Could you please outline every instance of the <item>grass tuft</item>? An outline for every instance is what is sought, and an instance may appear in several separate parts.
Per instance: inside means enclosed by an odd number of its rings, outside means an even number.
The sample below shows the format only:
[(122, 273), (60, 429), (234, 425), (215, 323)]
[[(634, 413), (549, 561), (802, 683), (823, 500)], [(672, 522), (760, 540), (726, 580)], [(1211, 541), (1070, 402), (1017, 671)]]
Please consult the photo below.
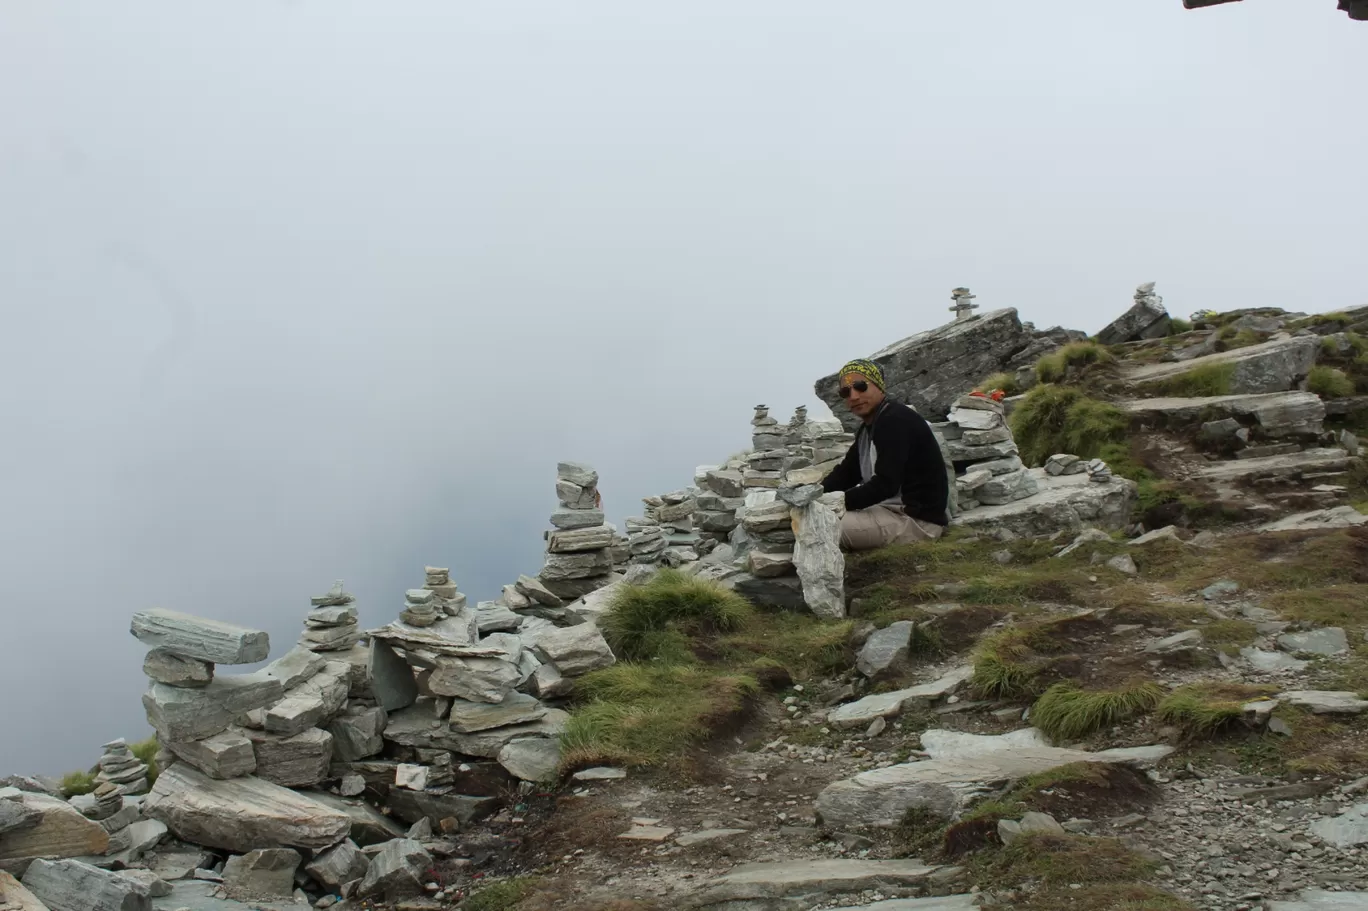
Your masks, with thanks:
[(1210, 397), (1230, 394), (1231, 387), (1236, 365), (1229, 363), (1218, 363), (1199, 366), (1173, 376), (1145, 383), (1144, 388), (1147, 394), (1158, 396), (1191, 397)]
[(1176, 726), (1189, 738), (1209, 736), (1222, 731), (1243, 718), (1243, 704), (1273, 693), (1274, 688), (1236, 684), (1201, 683), (1181, 687), (1165, 698), (1158, 706), (1157, 715), (1160, 721)]
[(1046, 888), (1136, 881), (1155, 870), (1155, 863), (1132, 850), (1116, 839), (1066, 835), (1030, 834), (1020, 836), (1000, 851), (987, 864), (985, 872), (991, 885), (1032, 882)]
[(157, 738), (154, 736), (130, 745), (129, 748), (133, 755), (147, 765), (147, 778), (149, 786), (154, 785), (159, 771), (155, 760), (160, 748)]
[(1180, 335), (1193, 330), (1193, 324), (1188, 320), (1171, 316), (1170, 321), (1170, 336)]
[(1014, 373), (1006, 372), (993, 373), (975, 387), (975, 391), (987, 393), (1000, 389), (1006, 396), (1014, 396), (1019, 394), (1023, 391)]
[(510, 911), (515, 908), (534, 890), (536, 883), (535, 879), (530, 877), (518, 877), (512, 879), (490, 884), (479, 889), (457, 906), (460, 911)]
[(574, 709), (562, 735), (563, 767), (568, 769), (600, 764), (622, 763), (635, 766), (659, 765), (683, 758), (685, 748), (702, 743), (743, 717), (760, 688), (753, 676), (720, 672), (695, 665), (623, 662), (578, 678), (575, 696), (584, 701)]
[(1337, 368), (1325, 365), (1314, 365), (1308, 375), (1308, 389), (1322, 398), (1329, 399), (1350, 397), (1356, 393), (1356, 387), (1354, 381), (1346, 374)]
[(1076, 389), (1055, 385), (1042, 385), (1031, 390), (1017, 406), (1010, 419), (1011, 428), (1022, 458), (1027, 464), (1039, 465), (1055, 453), (1070, 453), (1086, 459), (1100, 457), (1107, 445), (1122, 446), (1128, 441), (1130, 420), (1127, 414), (1113, 405), (1096, 400)]
[(603, 634), (617, 656), (628, 661), (657, 659), (684, 660), (689, 659), (691, 642), (695, 637), (736, 631), (744, 627), (753, 615), (753, 608), (744, 598), (713, 581), (700, 579), (667, 568), (643, 585), (623, 587), (612, 601), (602, 623)]
[(1046, 384), (1062, 382), (1069, 378), (1071, 372), (1096, 364), (1109, 364), (1115, 362), (1115, 357), (1106, 347), (1095, 341), (1078, 341), (1064, 346), (1059, 350), (1040, 359), (1034, 367), (1038, 381)]
[(90, 772), (76, 771), (65, 774), (59, 784), (59, 790), (64, 797), (68, 799), (72, 797), (92, 793), (96, 786), (95, 775)]
[(1075, 741), (1107, 727), (1133, 719), (1153, 709), (1163, 697), (1163, 691), (1156, 683), (1145, 681), (1109, 691), (1087, 692), (1070, 683), (1060, 683), (1053, 686), (1038, 699), (1031, 711), (1031, 721), (1054, 741)]

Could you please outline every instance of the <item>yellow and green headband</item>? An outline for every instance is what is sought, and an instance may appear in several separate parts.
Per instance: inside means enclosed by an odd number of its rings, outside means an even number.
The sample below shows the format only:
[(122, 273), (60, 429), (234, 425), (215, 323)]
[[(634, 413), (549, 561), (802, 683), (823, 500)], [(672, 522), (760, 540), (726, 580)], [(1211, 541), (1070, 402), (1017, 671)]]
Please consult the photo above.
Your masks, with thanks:
[(881, 369), (871, 361), (866, 359), (855, 359), (844, 365), (838, 373), (838, 379), (850, 373), (858, 374), (865, 377), (881, 390), (886, 392), (885, 380)]

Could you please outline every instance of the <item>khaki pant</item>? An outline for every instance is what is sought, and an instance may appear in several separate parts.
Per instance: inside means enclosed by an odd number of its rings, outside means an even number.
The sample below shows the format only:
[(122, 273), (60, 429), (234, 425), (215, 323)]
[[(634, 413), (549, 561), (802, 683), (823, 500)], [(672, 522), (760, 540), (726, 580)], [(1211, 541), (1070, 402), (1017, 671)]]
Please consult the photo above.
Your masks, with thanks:
[(864, 509), (847, 511), (841, 523), (841, 549), (849, 551), (867, 551), (894, 544), (908, 543), (939, 538), (944, 530), (941, 526), (911, 518), (898, 506), (880, 504)]

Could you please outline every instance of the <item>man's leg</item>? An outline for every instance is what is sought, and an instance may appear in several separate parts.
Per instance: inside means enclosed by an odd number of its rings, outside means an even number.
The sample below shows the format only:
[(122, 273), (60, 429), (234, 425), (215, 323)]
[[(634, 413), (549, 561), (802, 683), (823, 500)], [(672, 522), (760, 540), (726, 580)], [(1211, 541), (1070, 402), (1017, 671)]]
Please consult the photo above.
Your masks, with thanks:
[(842, 519), (841, 530), (841, 549), (848, 551), (866, 551), (886, 546), (903, 536), (912, 520), (901, 512), (882, 505), (877, 505), (864, 509), (847, 511)]
[(932, 523), (922, 521), (908, 517), (906, 527), (893, 543), (910, 543), (921, 541), (938, 539), (945, 530), (942, 526)]

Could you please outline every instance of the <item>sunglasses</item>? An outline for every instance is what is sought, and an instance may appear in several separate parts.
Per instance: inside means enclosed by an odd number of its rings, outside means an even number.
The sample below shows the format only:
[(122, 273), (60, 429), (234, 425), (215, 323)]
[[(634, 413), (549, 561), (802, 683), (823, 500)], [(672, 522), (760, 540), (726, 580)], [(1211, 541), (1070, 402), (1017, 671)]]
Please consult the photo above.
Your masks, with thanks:
[(857, 392), (863, 393), (867, 391), (869, 387), (868, 381), (860, 380), (848, 385), (843, 385), (838, 388), (838, 393), (841, 398), (849, 398), (853, 390)]

